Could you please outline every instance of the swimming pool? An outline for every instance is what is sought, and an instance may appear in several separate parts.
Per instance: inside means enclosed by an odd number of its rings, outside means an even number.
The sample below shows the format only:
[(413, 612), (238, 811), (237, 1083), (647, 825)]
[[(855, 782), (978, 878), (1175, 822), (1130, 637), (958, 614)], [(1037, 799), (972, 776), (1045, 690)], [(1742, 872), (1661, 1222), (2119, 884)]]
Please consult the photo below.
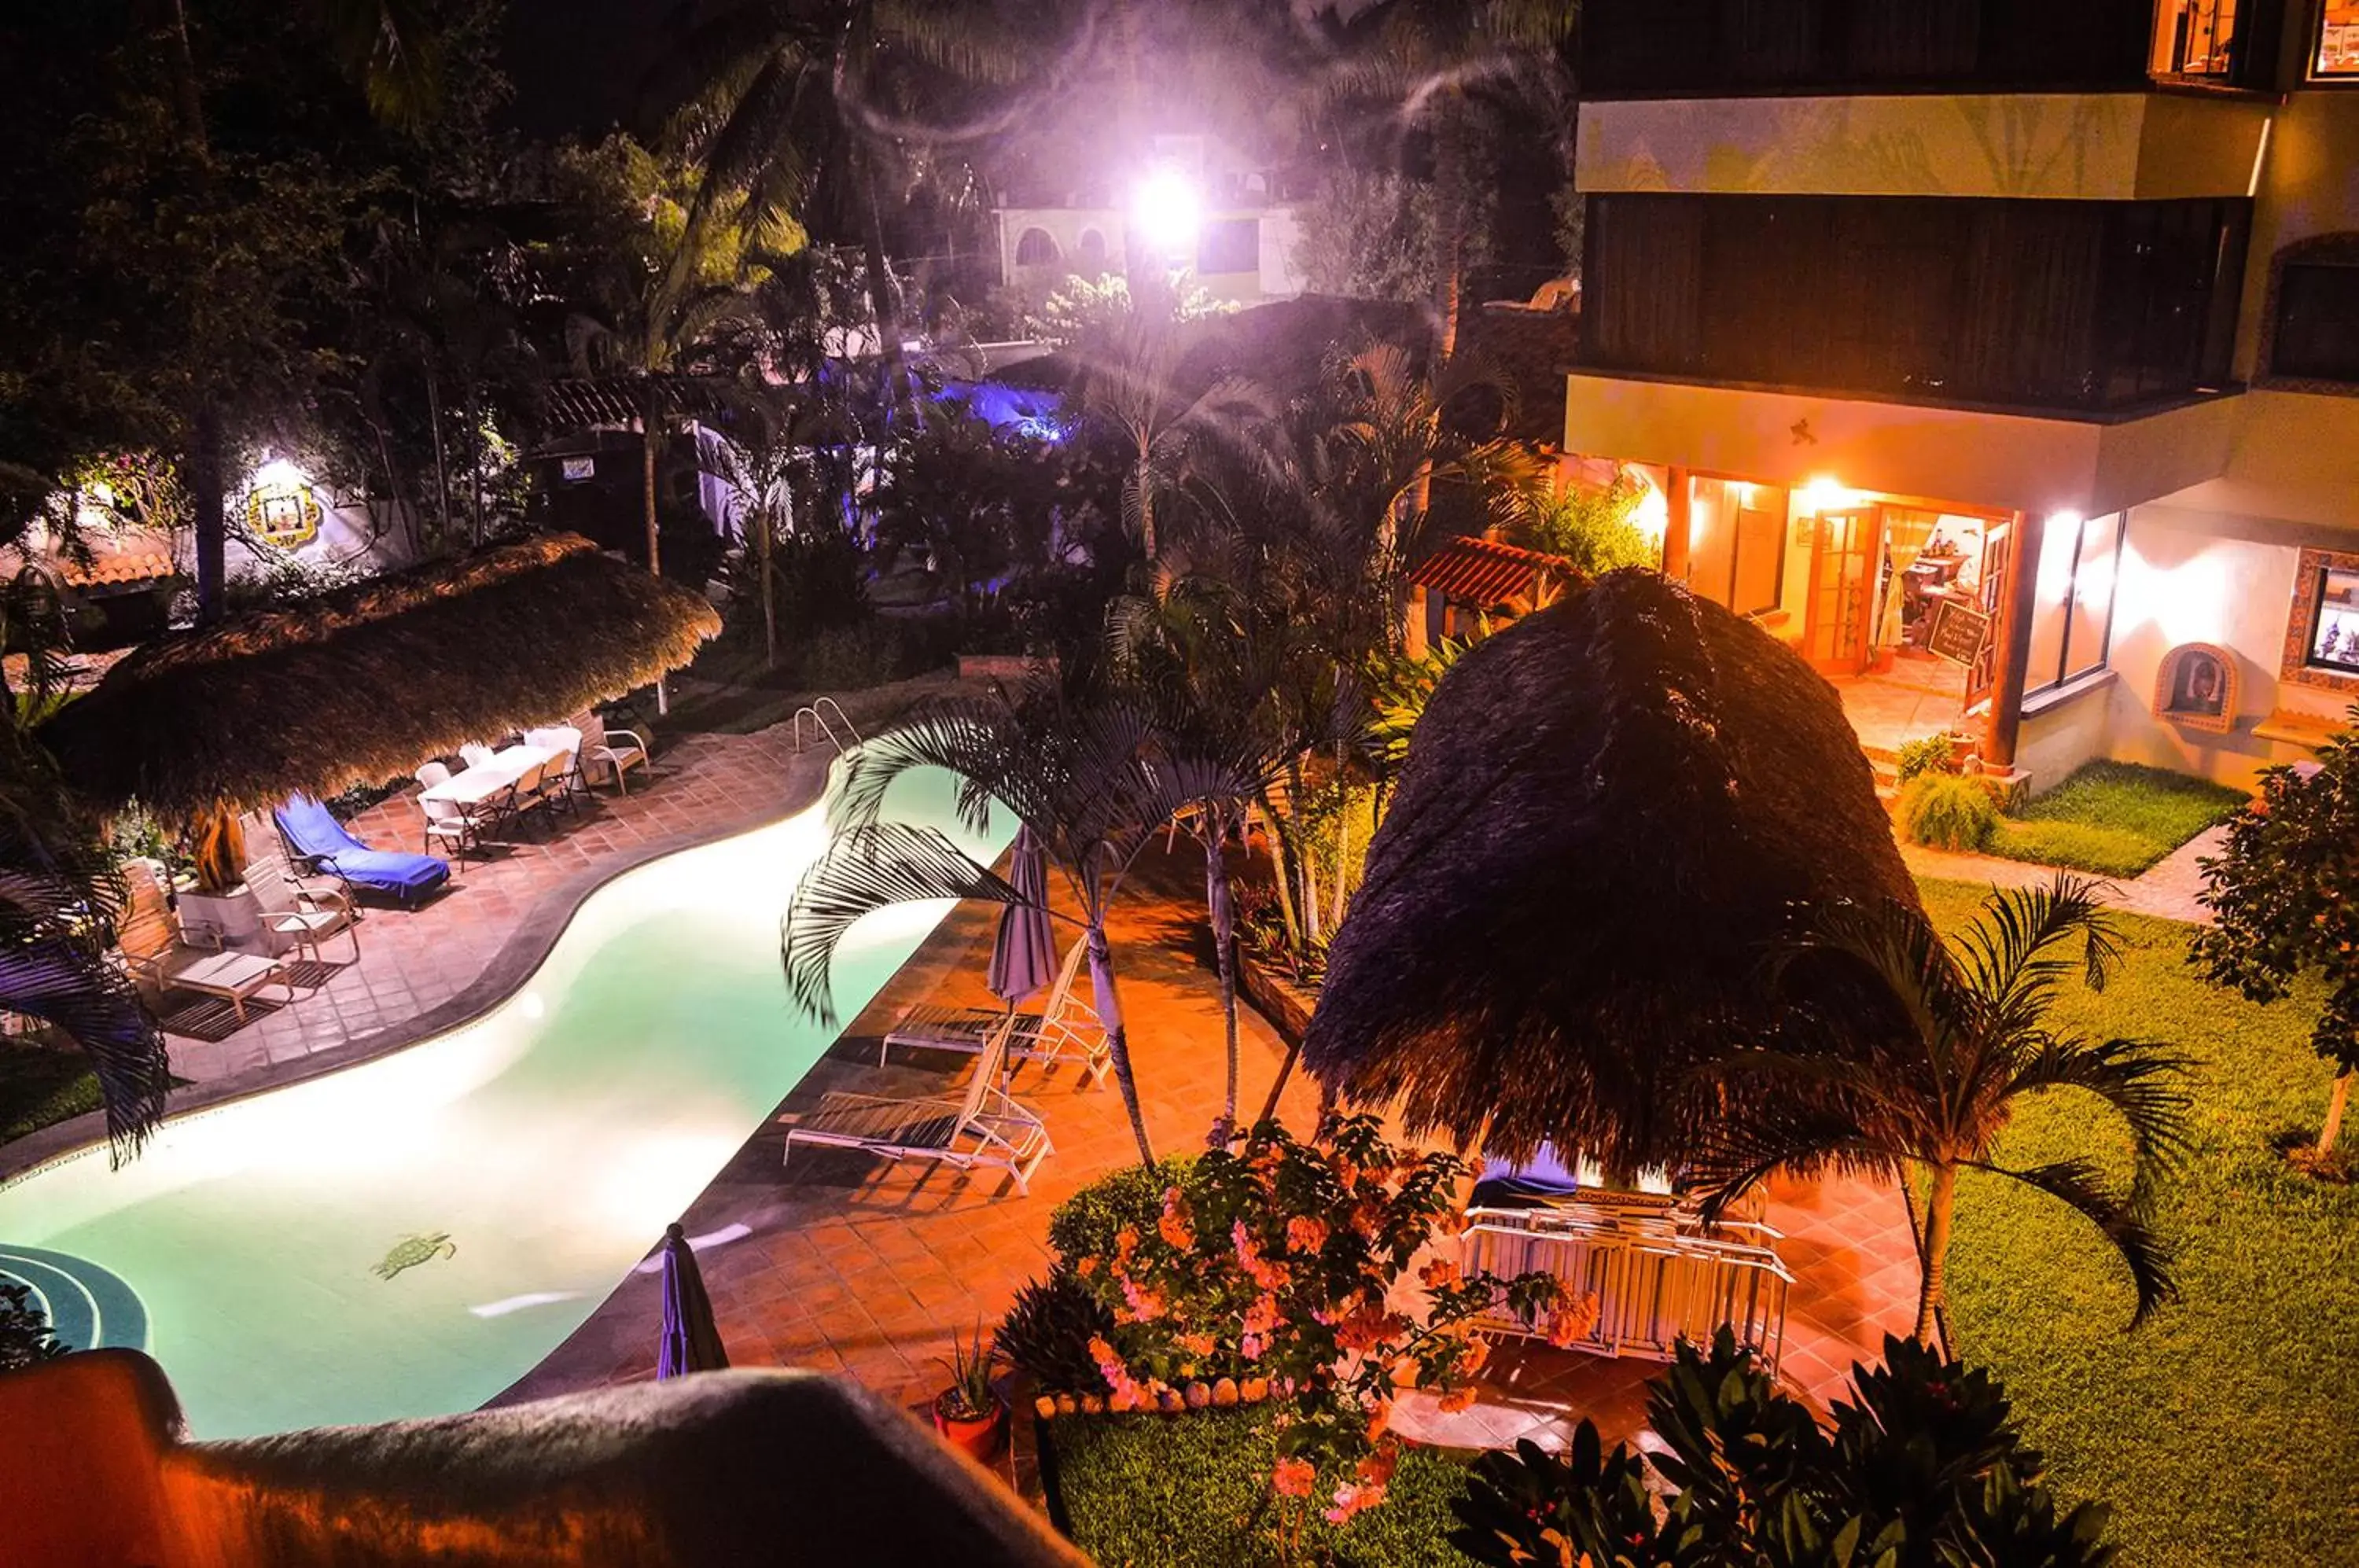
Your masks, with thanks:
[[(376, 1061), (169, 1123), (136, 1162), (111, 1171), (102, 1149), (43, 1167), (0, 1189), (0, 1251), (31, 1260), (46, 1292), (119, 1324), (108, 1277), (136, 1294), (148, 1349), (168, 1370), (196, 1437), (213, 1438), (467, 1410), (519, 1378), (585, 1320), (790, 1091), (835, 1037), (791, 1007), (778, 963), (778, 922), (797, 877), (827, 842), (822, 806), (784, 822), (650, 862), (592, 893), (527, 985), (482, 1018)], [(930, 902), (883, 911), (862, 921), (839, 950), (833, 975), (839, 1014), (853, 1018), (950, 908)], [(1004, 813), (983, 836), (957, 822), (951, 776), (926, 771), (895, 781), (886, 819), (936, 827), (987, 862), (1014, 831)]]

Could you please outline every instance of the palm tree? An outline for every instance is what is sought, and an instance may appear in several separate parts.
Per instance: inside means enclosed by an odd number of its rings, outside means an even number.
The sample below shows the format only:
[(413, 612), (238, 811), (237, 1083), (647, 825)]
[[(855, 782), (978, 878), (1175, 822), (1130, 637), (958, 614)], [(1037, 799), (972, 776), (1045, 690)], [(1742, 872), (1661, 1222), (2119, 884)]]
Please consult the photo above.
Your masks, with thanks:
[(764, 625), (766, 668), (776, 669), (777, 635), (773, 554), (777, 539), (798, 533), (795, 499), (798, 482), (811, 465), (811, 448), (842, 441), (845, 433), (830, 401), (803, 389), (750, 382), (734, 391), (732, 428), (712, 432), (716, 439), (700, 449), (700, 459), (735, 493), (742, 508), (738, 523), (754, 549)]
[[(2119, 960), (2117, 939), (2090, 882), (2061, 875), (2044, 888), (1994, 890), (1969, 928), (1944, 942), (1919, 910), (1897, 905), (1834, 908), (1777, 959), (1777, 967), (1828, 964), (1866, 984), (1861, 1005), (1888, 1010), (1888, 1042), (1864, 1056), (1776, 1051), (1745, 1051), (1724, 1065), (1732, 1110), (1724, 1141), (1703, 1162), (1714, 1174), (1713, 1209), (1770, 1173), (1843, 1171), (1900, 1181), (1921, 1170), (1930, 1177), (1922, 1238), (1923, 1270), (1915, 1337), (1930, 1345), (1945, 1298), (1945, 1269), (1960, 1171), (2002, 1176), (2052, 1196), (2094, 1224), (2127, 1266), (2136, 1294), (2136, 1323), (2174, 1294), (2168, 1249), (2142, 1217), (2155, 1178), (2184, 1149), (2182, 1060), (2147, 1040), (2089, 1039), (2058, 1025), (2052, 1012), (2060, 986), (2076, 970), (2092, 989), (2102, 988)], [(1995, 1149), (2018, 1104), (2028, 1095), (2060, 1088), (2092, 1094), (2120, 1116), (2135, 1148), (2135, 1177), (2127, 1193), (2114, 1190), (2093, 1160), (2080, 1157), (2022, 1169), (1997, 1163)]]
[(1375, 107), (1410, 126), (1423, 122), (1432, 136), (1442, 248), (1439, 300), (1439, 354), (1445, 363), (1455, 354), (1463, 295), (1469, 210), (1467, 196), (1480, 177), (1471, 167), (1474, 93), (1498, 91), (1549, 100), (1557, 93), (1562, 73), (1558, 50), (1571, 38), (1580, 11), (1575, 0), (1375, 0), (1363, 8), (1338, 7), (1327, 12), (1328, 45), (1337, 58), (1313, 85), (1312, 97), (1321, 107)]
[(163, 1035), (124, 972), (107, 960), (116, 923), (128, 904), (128, 888), (97, 829), (71, 797), (27, 725), (48, 703), (36, 659), (36, 681), (0, 714), (0, 1009), (39, 1020), (62, 1034), (85, 1054), (98, 1081), (116, 1162), (136, 1151), (160, 1122), (171, 1081)]
[(702, 182), (682, 171), (666, 169), (636, 146), (618, 138), (597, 155), (620, 158), (619, 178), (643, 202), (649, 224), (639, 250), (608, 256), (591, 281), (598, 313), (578, 312), (567, 324), (568, 349), (581, 372), (619, 371), (638, 382), (643, 444), (642, 496), (650, 572), (660, 573), (657, 477), (658, 448), (673, 417), (667, 382), (693, 362), (730, 321), (749, 310), (747, 290), (760, 275), (759, 256), (798, 249), (802, 234), (783, 210), (732, 201), (719, 210), (734, 223), (701, 223), (695, 215), (706, 200)]
[(895, 779), (918, 768), (939, 768), (958, 776), (961, 820), (981, 831), (1002, 807), (1030, 829), (1071, 895), (1078, 916), (1049, 912), (1081, 928), (1090, 964), (1094, 1000), (1141, 1160), (1156, 1162), (1139, 1101), (1105, 921), (1126, 876), (1155, 833), (1193, 798), (1194, 774), (1170, 766), (1148, 706), (1122, 697), (1072, 701), (1044, 686), (1017, 700), (952, 700), (922, 709), (853, 751), (830, 812), (836, 833), (828, 852), (807, 870), (794, 894), (785, 925), (782, 955), (790, 993), (809, 1014), (833, 1021), (828, 978), (832, 953), (860, 917), (893, 904), (941, 898), (1024, 903), (1015, 888), (938, 832), (878, 822), (886, 792)]
[(957, 139), (918, 120), (916, 107), (964, 103), (973, 83), (1013, 81), (1036, 57), (1009, 36), (1002, 16), (949, 0), (734, 0), (706, 11), (680, 39), (665, 68), (678, 82), (675, 136), (703, 173), (694, 217), (700, 225), (721, 217), (720, 202), (743, 196), (755, 210), (774, 208), (811, 213), (821, 234), (851, 234), (862, 248), (880, 354), (897, 365), (901, 344), (900, 313), (886, 250), (881, 189), (886, 166), (908, 146), (927, 147)]

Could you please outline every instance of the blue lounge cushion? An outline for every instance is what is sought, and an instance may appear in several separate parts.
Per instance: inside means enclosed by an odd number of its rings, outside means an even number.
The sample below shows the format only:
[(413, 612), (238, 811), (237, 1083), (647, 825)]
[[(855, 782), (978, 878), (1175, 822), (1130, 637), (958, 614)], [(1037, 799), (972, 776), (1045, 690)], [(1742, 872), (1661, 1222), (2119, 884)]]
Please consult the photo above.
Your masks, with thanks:
[(354, 886), (391, 893), (406, 903), (442, 885), (450, 877), (449, 862), (428, 855), (373, 849), (357, 839), (320, 801), (299, 792), (274, 811), (277, 822), (298, 856)]

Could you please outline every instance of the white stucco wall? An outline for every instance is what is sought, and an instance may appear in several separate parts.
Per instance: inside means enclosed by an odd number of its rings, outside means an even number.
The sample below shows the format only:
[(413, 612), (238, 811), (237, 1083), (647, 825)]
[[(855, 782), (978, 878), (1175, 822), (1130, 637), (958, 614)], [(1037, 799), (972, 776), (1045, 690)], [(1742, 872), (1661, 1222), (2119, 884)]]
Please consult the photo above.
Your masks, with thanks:
[[(2109, 664), (2117, 677), (2107, 695), (2104, 750), (2118, 759), (2171, 768), (2239, 785), (2248, 785), (2258, 768), (2307, 755), (2299, 746), (2256, 736), (2255, 727), (2279, 711), (2326, 720), (2339, 716), (2348, 702), (2337, 694), (2279, 680), (2279, 657), (2292, 608), (2298, 551), (2305, 545), (2338, 549), (2354, 541), (2351, 534), (2290, 527), (2243, 517), (2147, 506), (2132, 511), (2121, 561)], [(2191, 642), (2212, 643), (2234, 652), (2238, 680), (2236, 724), (2225, 735), (2190, 730), (2155, 717), (2151, 709), (2160, 661), (2172, 648)]]

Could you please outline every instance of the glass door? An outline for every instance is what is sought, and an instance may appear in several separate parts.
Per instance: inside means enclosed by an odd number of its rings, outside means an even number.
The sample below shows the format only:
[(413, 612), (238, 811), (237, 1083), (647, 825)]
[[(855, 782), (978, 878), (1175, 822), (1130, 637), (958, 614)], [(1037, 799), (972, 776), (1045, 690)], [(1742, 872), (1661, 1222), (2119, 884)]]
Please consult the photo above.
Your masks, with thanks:
[(1821, 513), (1813, 530), (1810, 591), (1807, 604), (1803, 648), (1812, 666), (1829, 676), (1856, 676), (1865, 671), (1873, 657), (1871, 632), (1875, 557), (1881, 533), (1878, 506)]
[(1986, 703), (1995, 686), (2000, 641), (2005, 624), (2005, 610), (2015, 562), (2013, 522), (1992, 521), (1985, 530), (1978, 592), (1979, 604), (1987, 618), (1989, 630), (1967, 671), (1963, 695), (1963, 710), (1971, 713)]

